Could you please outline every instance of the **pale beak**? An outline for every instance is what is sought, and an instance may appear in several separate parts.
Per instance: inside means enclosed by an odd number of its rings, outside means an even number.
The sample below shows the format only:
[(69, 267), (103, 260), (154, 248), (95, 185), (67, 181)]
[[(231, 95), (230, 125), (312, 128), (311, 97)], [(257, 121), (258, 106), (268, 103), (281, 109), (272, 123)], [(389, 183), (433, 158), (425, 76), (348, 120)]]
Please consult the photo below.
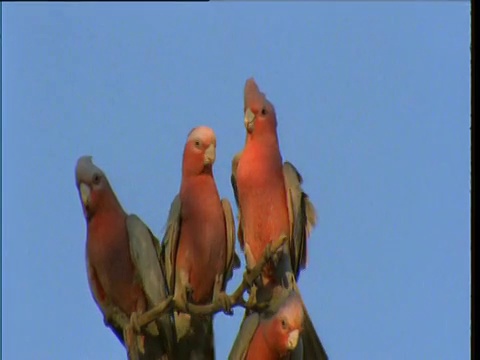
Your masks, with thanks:
[(214, 164), (216, 153), (215, 146), (214, 144), (210, 144), (210, 146), (206, 149), (204, 157), (204, 165)]
[(287, 346), (288, 350), (292, 350), (295, 349), (298, 343), (299, 335), (299, 330), (297, 329), (289, 333), (288, 337)]
[(86, 206), (89, 204), (90, 200), (90, 195), (91, 191), (89, 186), (88, 185), (84, 183), (80, 183), (80, 191), (81, 199), (85, 207)]
[(247, 132), (251, 132), (252, 131), (254, 127), (255, 115), (251, 110), (250, 108), (247, 108), (245, 112), (244, 122)]

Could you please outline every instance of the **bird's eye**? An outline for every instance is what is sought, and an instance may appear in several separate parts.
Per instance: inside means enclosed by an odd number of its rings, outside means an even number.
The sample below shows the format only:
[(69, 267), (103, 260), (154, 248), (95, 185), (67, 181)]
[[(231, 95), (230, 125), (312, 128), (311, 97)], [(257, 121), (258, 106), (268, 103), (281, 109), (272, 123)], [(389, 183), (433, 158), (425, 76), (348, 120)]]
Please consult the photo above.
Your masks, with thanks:
[(261, 113), (262, 115), (266, 115), (267, 113), (267, 112), (266, 108), (262, 108)]
[(93, 183), (95, 184), (99, 184), (100, 180), (100, 175), (98, 174), (94, 174), (93, 179)]
[(287, 328), (287, 324), (285, 319), (282, 319), (281, 322), (282, 328), (285, 329)]
[(201, 144), (200, 141), (201, 140), (195, 140), (195, 142), (194, 143), (197, 148), (199, 148)]

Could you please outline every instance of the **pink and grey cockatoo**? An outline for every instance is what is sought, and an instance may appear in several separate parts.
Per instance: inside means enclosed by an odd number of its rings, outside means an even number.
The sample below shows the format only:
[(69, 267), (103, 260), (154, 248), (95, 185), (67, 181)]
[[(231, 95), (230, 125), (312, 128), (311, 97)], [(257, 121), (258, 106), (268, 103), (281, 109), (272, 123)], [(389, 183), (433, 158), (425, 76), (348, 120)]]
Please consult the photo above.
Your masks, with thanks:
[[(103, 315), (105, 325), (109, 326), (121, 342), (125, 345), (124, 331), (130, 320), (132, 313), (141, 314), (166, 298), (169, 294), (163, 267), (160, 261), (160, 243), (139, 217), (133, 214), (127, 215), (113, 191), (105, 173), (93, 163), (91, 156), (83, 156), (78, 159), (75, 171), (76, 182), (87, 226), (86, 257), (88, 280), (92, 295)], [(169, 359), (174, 345), (173, 315), (167, 314), (149, 324), (135, 340), (139, 349), (139, 359)]]
[[(305, 268), (307, 256), (307, 239), (316, 222), (316, 211), (309, 198), (302, 188), (302, 177), (293, 165), (282, 160), (277, 133), (277, 121), (274, 106), (259, 89), (253, 78), (246, 80), (244, 92), (244, 124), (247, 132), (245, 145), (243, 151), (236, 155), (232, 162), (232, 175), (231, 179), (237, 204), (239, 217), (238, 236), (241, 247), (244, 250), (248, 267), (253, 268), (263, 254), (268, 244), (282, 236), (286, 236), (288, 240), (282, 255), (275, 261), (268, 263), (263, 272), (259, 294), (268, 289), (275, 289), (290, 273), (297, 281), (301, 270)], [(304, 306), (304, 329), (301, 339), (303, 354), (296, 357), (306, 359), (326, 359), (327, 356), (313, 325)]]
[[(216, 135), (210, 127), (200, 126), (190, 130), (183, 152), (182, 177), (179, 194), (174, 199), (171, 206), (163, 242), (167, 277), (170, 290), (174, 290), (175, 298), (182, 302), (188, 301), (197, 304), (210, 304), (214, 299), (214, 288), (216, 281), (221, 281), (221, 291), (225, 290), (226, 282), (231, 278), (233, 269), (239, 266), (239, 260), (235, 252), (235, 227), (232, 209), (228, 199), (220, 199), (213, 173), (213, 166), (216, 155)], [(178, 359), (214, 359), (215, 355), (214, 347), (213, 316), (199, 316), (180, 312), (175, 314)]]

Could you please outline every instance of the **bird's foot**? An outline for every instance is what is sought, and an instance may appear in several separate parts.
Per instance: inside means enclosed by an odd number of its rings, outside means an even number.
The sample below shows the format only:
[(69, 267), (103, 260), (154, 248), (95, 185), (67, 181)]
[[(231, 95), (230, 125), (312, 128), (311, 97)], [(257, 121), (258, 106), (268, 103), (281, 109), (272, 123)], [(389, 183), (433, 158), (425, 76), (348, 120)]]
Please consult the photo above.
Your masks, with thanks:
[(110, 303), (104, 308), (106, 308), (103, 319), (105, 326), (110, 327), (113, 325), (111, 324), (116, 324), (122, 327), (123, 328), (125, 328), (129, 322), (127, 315), (118, 308)]
[(291, 272), (290, 271), (285, 274), (284, 288), (291, 290), (296, 290), (296, 282), (295, 275)]
[(224, 313), (228, 315), (233, 315), (232, 306), (230, 298), (225, 292), (226, 291), (222, 291), (223, 283), (223, 274), (219, 274), (216, 276), (213, 295), (213, 302), (219, 304), (221, 307)]
[(281, 234), (278, 239), (277, 242), (278, 242), (277, 246), (281, 246), (281, 245), (285, 244), (288, 239), (288, 236), (284, 234)]
[[(271, 260), (275, 266), (277, 265), (283, 253), (281, 249), (288, 239), (288, 237), (284, 234), (283, 234), (279, 236), (279, 238), (275, 241), (271, 242), (267, 244), (265, 251), (266, 255), (265, 256)], [(275, 253), (272, 249), (272, 246), (273, 247), (277, 248), (276, 249)]]
[(252, 270), (250, 268), (246, 267), (246, 269), (244, 273), (243, 274), (243, 280), (244, 282), (247, 286), (247, 288), (251, 288), (253, 285), (255, 280), (256, 279), (252, 278), (251, 272), (252, 274)]
[(230, 298), (228, 294), (224, 292), (220, 292), (222, 293), (218, 294), (218, 298), (217, 301), (221, 304), (223, 311), (226, 315), (233, 315), (234, 313), (232, 307), (231, 299)]
[(256, 285), (252, 285), (250, 289), (250, 294), (246, 303), (246, 307), (247, 309), (251, 309), (254, 308), (257, 302), (257, 296), (256, 298), (257, 290), (258, 289)]
[(127, 355), (129, 360), (138, 360), (139, 358), (139, 349), (137, 345), (137, 337), (133, 328), (132, 325), (128, 324), (124, 329), (123, 331), (123, 335), (126, 349), (127, 349)]
[(129, 324), (127, 326), (128, 330), (131, 334), (132, 337), (133, 335), (132, 343), (133, 341), (132, 346), (136, 346), (137, 348), (142, 354), (145, 353), (144, 340), (144, 336), (141, 335), (141, 328), (138, 321), (138, 318), (140, 314), (138, 311), (133, 311), (135, 312), (132, 312), (129, 320)]
[(264, 257), (267, 259), (272, 259), (272, 244), (270, 241), (266, 246), (264, 250)]
[(177, 312), (181, 312), (188, 313), (188, 302), (187, 300), (189, 296), (188, 295), (191, 291), (186, 287), (182, 287), (182, 290), (178, 291), (175, 292), (173, 299)]
[(138, 321), (138, 314), (135, 310), (134, 312), (132, 312), (130, 317), (129, 324), (134, 331), (135, 333), (139, 334), (141, 330)]

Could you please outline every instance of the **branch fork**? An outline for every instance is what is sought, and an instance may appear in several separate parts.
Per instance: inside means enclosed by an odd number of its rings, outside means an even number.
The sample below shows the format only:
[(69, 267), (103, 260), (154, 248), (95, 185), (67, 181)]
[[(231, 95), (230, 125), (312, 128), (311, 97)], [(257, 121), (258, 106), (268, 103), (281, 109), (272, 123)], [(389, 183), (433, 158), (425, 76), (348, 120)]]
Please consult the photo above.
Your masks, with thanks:
[[(216, 280), (214, 288), (214, 294), (212, 303), (203, 305), (195, 304), (187, 301), (182, 303), (175, 300), (173, 296), (169, 296), (163, 301), (150, 310), (140, 314), (135, 314), (130, 320), (124, 331), (129, 338), (134, 334), (131, 333), (137, 333), (148, 324), (158, 318), (173, 310), (179, 312), (184, 312), (196, 315), (213, 315), (221, 311), (228, 315), (233, 315), (233, 308), (240, 307), (250, 310), (258, 311), (265, 308), (268, 304), (261, 303), (257, 303), (256, 298), (256, 287), (254, 283), (256, 279), (260, 276), (265, 266), (270, 260), (274, 260), (276, 254), (288, 240), (287, 236), (283, 235), (277, 239), (268, 244), (261, 258), (254, 267), (250, 269), (247, 267), (243, 274), (242, 281), (232, 294), (228, 295), (226, 292), (221, 290), (223, 282), (223, 276), (219, 275)], [(129, 345), (126, 341), (128, 359), (133, 360), (138, 360), (138, 353), (137, 349), (130, 349), (130, 347), (136, 348), (135, 343)], [(247, 302), (243, 299), (243, 294), (250, 289), (250, 296)]]

